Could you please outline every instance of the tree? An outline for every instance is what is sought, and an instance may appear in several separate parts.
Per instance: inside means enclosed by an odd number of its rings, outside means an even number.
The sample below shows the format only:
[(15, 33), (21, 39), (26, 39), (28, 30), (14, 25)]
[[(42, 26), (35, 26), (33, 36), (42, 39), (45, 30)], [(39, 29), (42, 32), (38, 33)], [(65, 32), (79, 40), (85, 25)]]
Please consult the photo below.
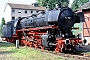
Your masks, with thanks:
[(71, 6), (71, 7), (74, 11), (79, 8), (81, 7), (79, 6), (81, 6), (85, 3), (90, 1), (88, 0), (74, 0)]
[(66, 6), (68, 6), (69, 1), (67, 0), (37, 0), (37, 3), (41, 6), (43, 6), (47, 8), (54, 8), (55, 6), (55, 4), (61, 4), (65, 7)]
[(2, 26), (5, 24), (5, 20), (3, 16), (1, 23), (1, 27)]
[(4, 16), (1, 21), (1, 34), (2, 32), (2, 28), (4, 24), (5, 26), (5, 21)]

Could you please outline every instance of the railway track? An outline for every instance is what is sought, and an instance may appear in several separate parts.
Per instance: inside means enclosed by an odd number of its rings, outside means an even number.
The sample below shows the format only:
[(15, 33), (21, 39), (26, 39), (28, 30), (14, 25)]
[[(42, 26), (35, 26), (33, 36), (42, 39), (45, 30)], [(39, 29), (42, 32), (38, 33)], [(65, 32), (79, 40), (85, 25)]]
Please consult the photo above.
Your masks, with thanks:
[(78, 52), (70, 53), (72, 52), (62, 53), (57, 53), (54, 51), (50, 51), (46, 50), (38, 49), (32, 47), (32, 49), (35, 49), (42, 52), (42, 53), (51, 55), (58, 56), (59, 58), (59, 56), (65, 59), (66, 60), (90, 60), (90, 55), (86, 54), (82, 52)]

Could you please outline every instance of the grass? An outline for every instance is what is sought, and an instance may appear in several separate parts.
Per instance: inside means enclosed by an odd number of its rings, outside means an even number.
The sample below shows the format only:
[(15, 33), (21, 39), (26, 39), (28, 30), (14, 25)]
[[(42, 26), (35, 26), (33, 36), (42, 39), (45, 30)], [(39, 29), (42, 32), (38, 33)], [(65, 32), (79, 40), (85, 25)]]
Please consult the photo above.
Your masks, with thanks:
[(4, 42), (0, 42), (0, 60), (64, 60), (66, 59), (59, 57), (61, 56), (57, 56), (46, 54), (45, 54), (42, 52), (35, 49), (35, 51), (33, 48), (21, 47), (19, 49), (15, 47), (15, 45), (11, 43)]

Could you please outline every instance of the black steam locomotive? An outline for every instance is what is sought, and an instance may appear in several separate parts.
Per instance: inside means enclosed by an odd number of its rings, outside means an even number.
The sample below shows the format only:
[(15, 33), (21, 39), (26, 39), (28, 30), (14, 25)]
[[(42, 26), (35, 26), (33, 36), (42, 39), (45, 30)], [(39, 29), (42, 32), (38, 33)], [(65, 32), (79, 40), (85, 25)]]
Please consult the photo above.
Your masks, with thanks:
[[(58, 43), (60, 42), (58, 41), (64, 41), (62, 40), (66, 41), (64, 42), (65, 46), (64, 46), (64, 48), (68, 48), (69, 47), (65, 47), (66, 46), (68, 46), (67, 44), (72, 44), (69, 46), (74, 46), (72, 45), (75, 43), (76, 44), (80, 43), (78, 42), (82, 43), (78, 40), (82, 40), (78, 37), (78, 38), (74, 35), (73, 36), (72, 29), (76, 29), (72, 26), (76, 23), (84, 22), (84, 16), (83, 12), (77, 12), (71, 11), (73, 10), (68, 7), (63, 7), (61, 8), (58, 4), (58, 8), (51, 10), (45, 12), (45, 11), (34, 14), (33, 14), (30, 16), (26, 17), (18, 18), (15, 20), (10, 21), (6, 23), (7, 24), (3, 26), (3, 31), (2, 29), (3, 35), (3, 37), (9, 39), (13, 40), (11, 39), (15, 37), (12, 36), (18, 33), (15, 33), (19, 30), (23, 31), (22, 30), (26, 33), (23, 34), (24, 36), (28, 36), (29, 37), (28, 33), (29, 32), (30, 33), (31, 33), (30, 30), (34, 31), (33, 28), (43, 29), (41, 30), (40, 31), (40, 32), (38, 32), (38, 34), (43, 32), (43, 31), (47, 33), (41, 35), (40, 38), (41, 36), (41, 43), (42, 41), (41, 45), (43, 45), (45, 47), (52, 47), (54, 44), (54, 47), (57, 51), (57, 47), (56, 49)], [(50, 26), (54, 26), (58, 28), (53, 28), (53, 27), (51, 28), (47, 28), (46, 30), (42, 28), (45, 28), (46, 26), (48, 27)], [(26, 32), (26, 30), (25, 31), (22, 29), (28, 29), (29, 30), (28, 32)], [(73, 44), (72, 42), (74, 41), (69, 41), (71, 40), (75, 40), (74, 42)], [(59, 40), (56, 40), (56, 38), (60, 38)], [(36, 33), (38, 30), (37, 31), (35, 30)], [(33, 40), (37, 41), (35, 39)], [(77, 42), (76, 42), (77, 40), (79, 41)], [(22, 33), (24, 32), (19, 32)], [(18, 39), (20, 38), (15, 38)], [(33, 37), (35, 38), (35, 36)], [(57, 41), (57, 43), (55, 42)], [(62, 42), (61, 43), (62, 45)]]
[(4, 38), (5, 37), (12, 38), (12, 35), (15, 34), (16, 30), (24, 28), (28, 28), (33, 27), (33, 28), (38, 27), (40, 27), (52, 25), (56, 25), (60, 28), (58, 28), (61, 32), (61, 34), (65, 34), (64, 35), (68, 33), (69, 35), (70, 33), (72, 28), (75, 23), (85, 22), (84, 21), (84, 16), (82, 12), (77, 13), (75, 14), (71, 9), (67, 7), (68, 8), (62, 8), (57, 10), (53, 10), (45, 12), (44, 11), (40, 13), (34, 14), (33, 14), (30, 16), (26, 17), (18, 18), (15, 20), (10, 21), (6, 23), (7, 24), (3, 26), (3, 31), (2, 29), (3, 33)]

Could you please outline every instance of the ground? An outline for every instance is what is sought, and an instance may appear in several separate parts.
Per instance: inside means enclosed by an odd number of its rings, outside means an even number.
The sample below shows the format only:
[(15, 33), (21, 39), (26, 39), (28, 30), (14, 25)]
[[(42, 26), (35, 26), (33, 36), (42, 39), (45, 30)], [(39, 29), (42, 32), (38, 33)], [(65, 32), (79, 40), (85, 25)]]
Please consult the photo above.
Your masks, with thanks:
[[(75, 60), (72, 58), (68, 58), (62, 57), (52, 54), (40, 51), (40, 50), (33, 48), (22, 46), (21, 46), (18, 48), (15, 47), (15, 44), (3, 41), (0, 41), (0, 60)], [(77, 50), (84, 51), (86, 52), (84, 53), (90, 54), (89, 50), (90, 52), (90, 45), (87, 46), (83, 46), (83, 48), (77, 48)]]
[(35, 49), (27, 47), (22, 47), (16, 48), (14, 44), (6, 42), (0, 42), (0, 60), (67, 60), (63, 58), (62, 57), (48, 54), (42, 52), (37, 50), (38, 49), (33, 50)]

